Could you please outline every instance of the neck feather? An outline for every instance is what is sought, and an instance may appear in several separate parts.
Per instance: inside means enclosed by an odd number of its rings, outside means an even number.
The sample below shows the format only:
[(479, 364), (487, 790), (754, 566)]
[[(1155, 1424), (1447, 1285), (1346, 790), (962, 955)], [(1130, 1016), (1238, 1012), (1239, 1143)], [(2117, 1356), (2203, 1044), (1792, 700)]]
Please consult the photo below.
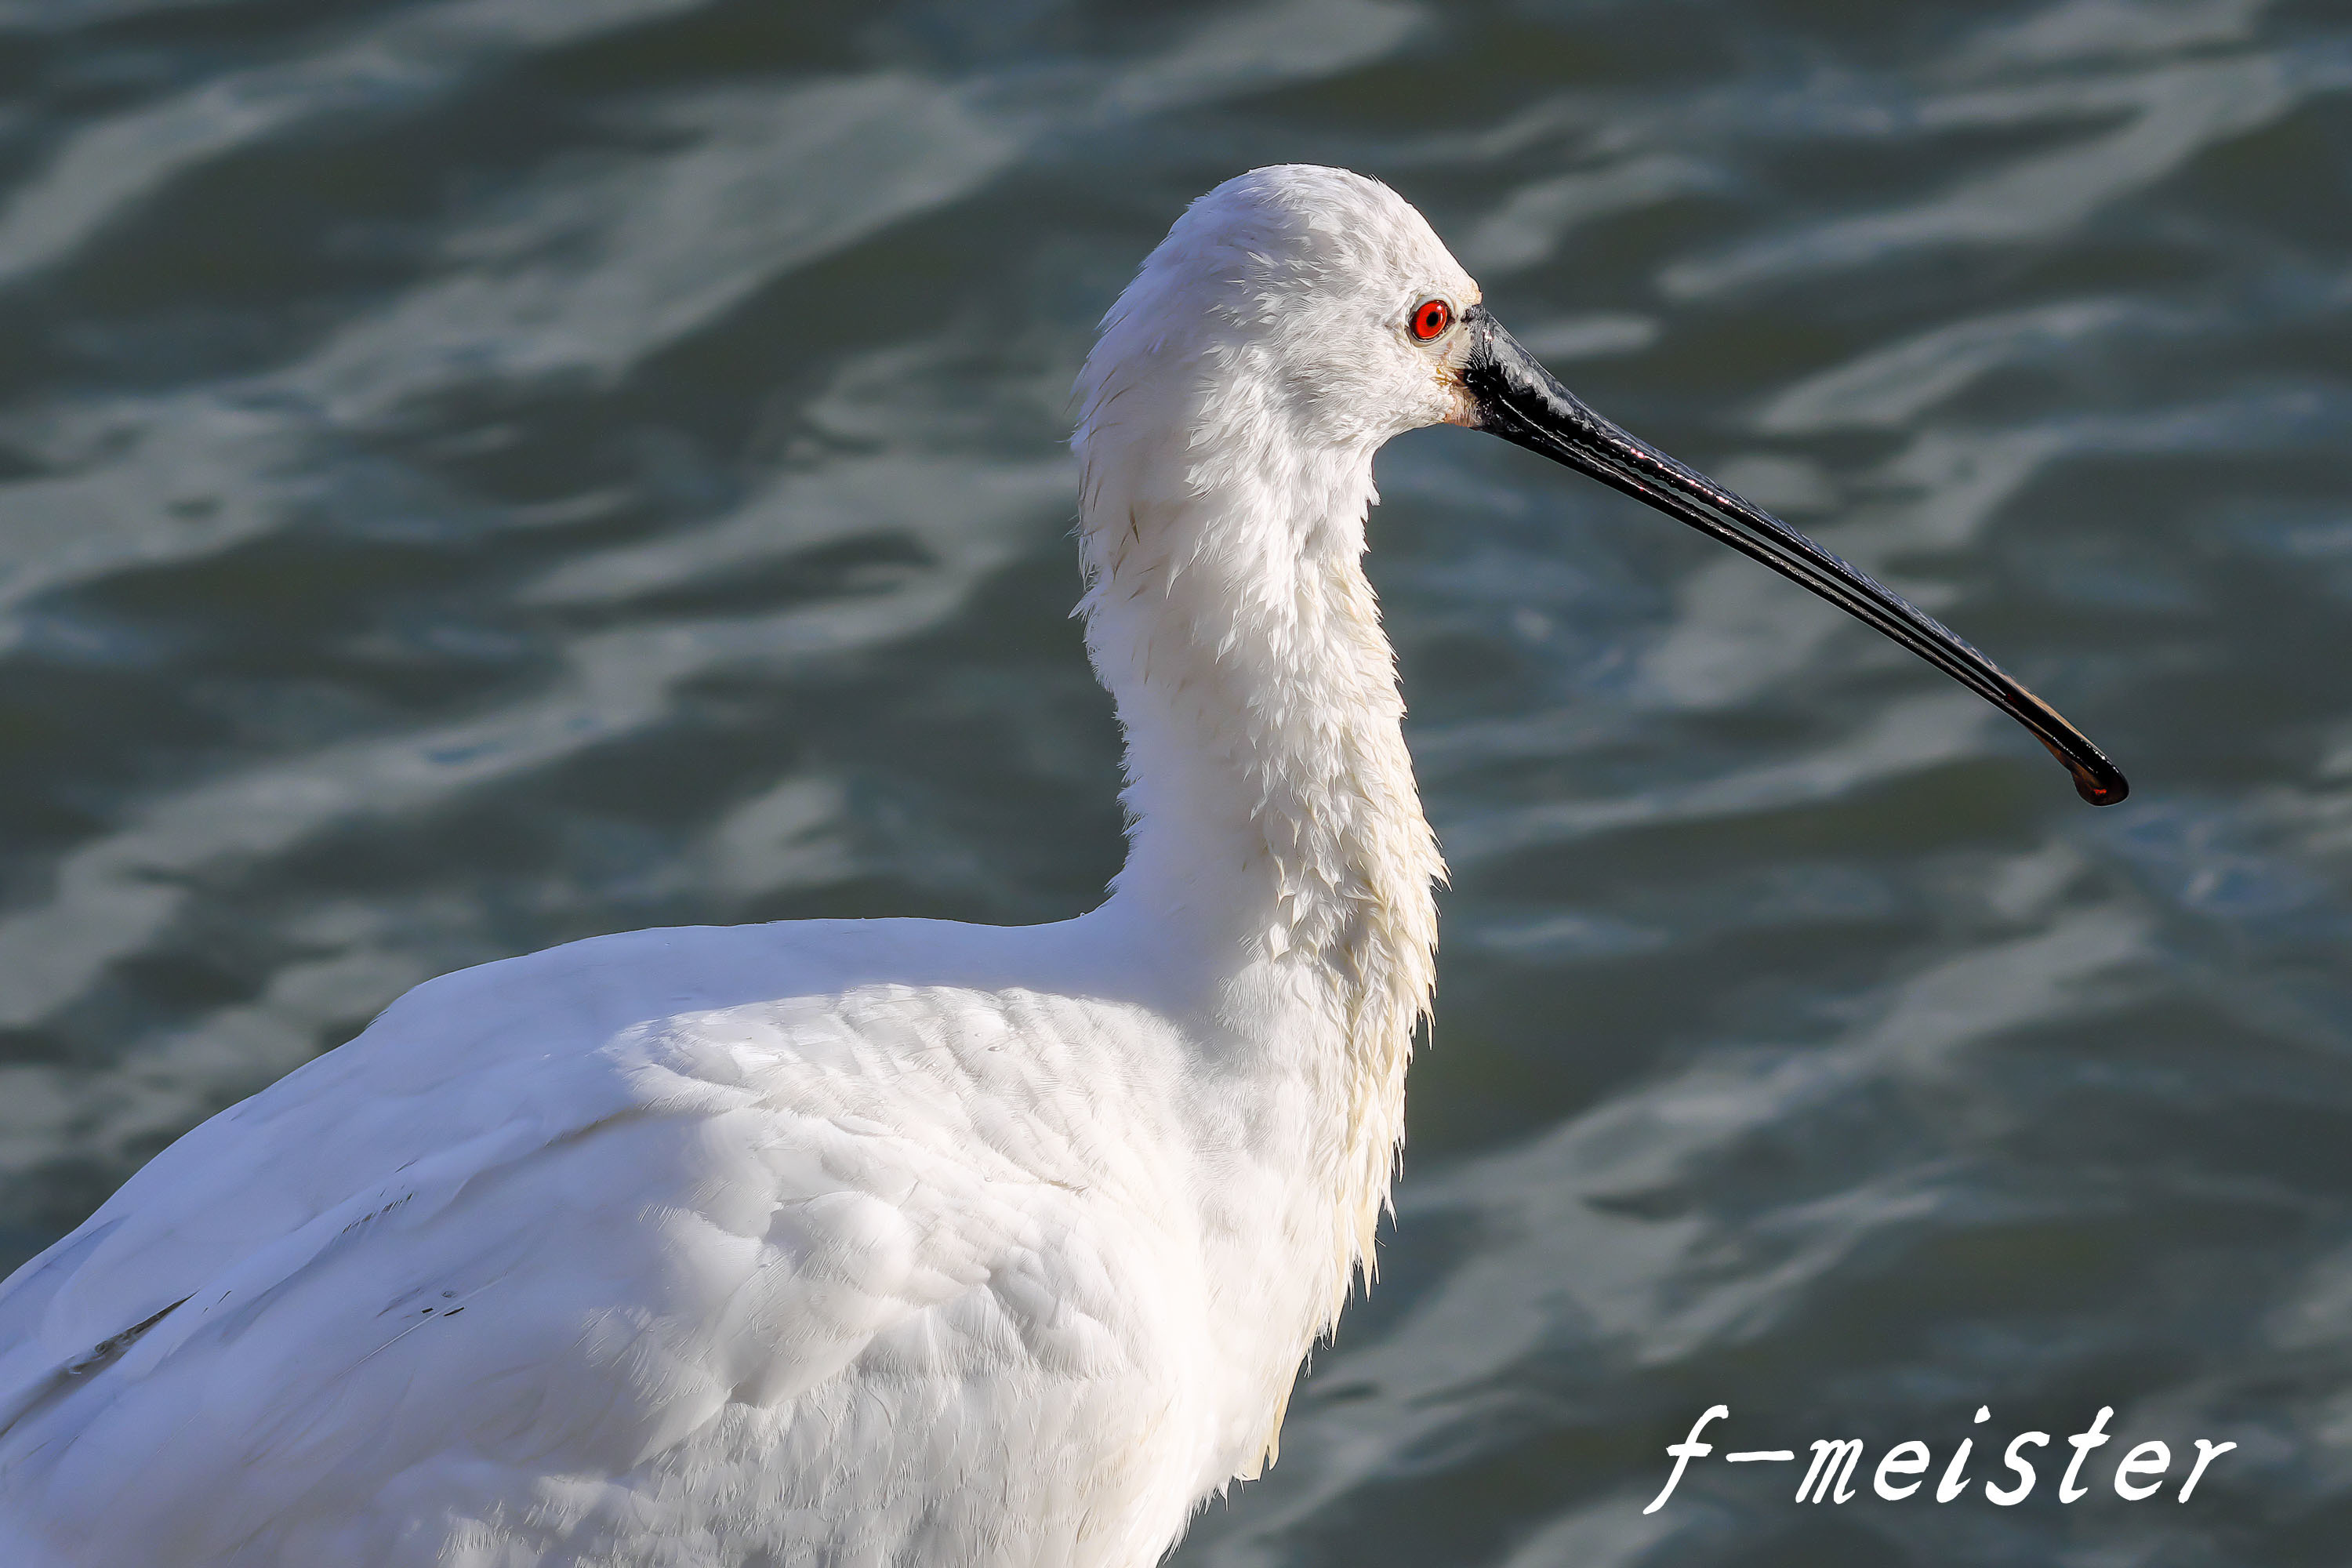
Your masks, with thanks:
[(1244, 441), (1194, 411), (1193, 437), (1141, 449), (1091, 416), (1081, 430), (1088, 649), (1126, 730), (1130, 852), (1115, 893), (1175, 932), (1209, 978), (1227, 1031), (1265, 1047), (1265, 1068), (1306, 1079), (1322, 1122), (1305, 1158), (1328, 1203), (1335, 1258), (1320, 1322), (1334, 1318), (1387, 1196), (1402, 1124), (1404, 1068), (1431, 994), (1436, 922), (1433, 887), (1444, 869), (1421, 807), (1404, 741), (1393, 657), (1360, 563), (1371, 483), (1371, 447)]

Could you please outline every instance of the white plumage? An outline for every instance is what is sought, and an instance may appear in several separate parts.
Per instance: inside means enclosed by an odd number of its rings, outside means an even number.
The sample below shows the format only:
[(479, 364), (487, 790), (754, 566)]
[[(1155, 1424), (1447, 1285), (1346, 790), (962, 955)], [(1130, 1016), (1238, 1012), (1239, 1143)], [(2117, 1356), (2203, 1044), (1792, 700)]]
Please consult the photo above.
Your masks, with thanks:
[(1392, 660), (1360, 563), (1374, 451), (1394, 434), (1445, 420), (1478, 426), (1579, 468), (1755, 555), (1916, 650), (2034, 729), (2095, 801), (2121, 800), (2123, 779), (2072, 727), (1937, 624), (1757, 510), (1591, 414), (1486, 316), (1475, 287), (1411, 206), (1346, 172), (1289, 165), (1228, 181), (1185, 213), (1112, 311), (1078, 384), (1087, 647), (1127, 733), (1130, 856), (1106, 904), (1076, 921), (1016, 930), (895, 921), (638, 931), (483, 966), (419, 986), (356, 1039), (189, 1133), (0, 1290), (0, 1563), (11, 1568), (511, 1568), (559, 1564), (623, 1568), (1146, 1568), (1176, 1540), (1196, 1505), (1270, 1457), (1297, 1367), (1368, 1256), (1402, 1132), (1405, 1060), (1430, 994), (1439, 859), (1412, 782)]
[(1198, 1504), (1268, 1453), (1302, 1353), (1336, 1314), (1389, 1184), (1410, 1036), (1428, 994), (1436, 855), (1412, 789), (1391, 657), (1359, 565), (1373, 449), (1391, 434), (1457, 411), (1442, 362), (1402, 330), (1415, 300), (1475, 292), (1418, 215), (1381, 186), (1336, 171), (1290, 168), (1234, 180), (1188, 211), (1113, 313), (1080, 385), (1088, 645), (1129, 734), (1133, 853), (1108, 903), (1077, 921), (1014, 930), (900, 921), (638, 931), (488, 965), (420, 985), (356, 1039), (190, 1132), (0, 1291), (0, 1561), (14, 1565), (454, 1565), (1150, 1564)]

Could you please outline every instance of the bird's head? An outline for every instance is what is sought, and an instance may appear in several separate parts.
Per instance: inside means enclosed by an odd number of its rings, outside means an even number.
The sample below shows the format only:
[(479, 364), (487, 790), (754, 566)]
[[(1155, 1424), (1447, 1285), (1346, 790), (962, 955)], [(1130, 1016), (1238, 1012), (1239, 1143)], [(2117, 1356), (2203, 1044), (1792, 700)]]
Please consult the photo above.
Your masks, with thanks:
[(1397, 433), (1463, 416), (1466, 337), (1458, 328), (1481, 298), (1476, 286), (1417, 211), (1385, 185), (1346, 170), (1283, 164), (1232, 178), (1191, 204), (1108, 317), (1088, 377), (1112, 381), (1166, 380), (1173, 392), (1201, 395), (1200, 415), (1254, 422), (1290, 449), (1337, 446), (1369, 451)]
[(1368, 468), (1370, 453), (1393, 435), (1443, 422), (1482, 429), (1589, 475), (1746, 553), (1872, 626), (2022, 723), (2073, 775), (2079, 795), (2095, 805), (2118, 803), (2128, 790), (2121, 773), (2077, 729), (1939, 623), (1758, 507), (1616, 426), (1578, 400), (1492, 317), (1475, 282), (1415, 209), (1385, 185), (1346, 171), (1303, 164), (1257, 169), (1220, 184), (1186, 209), (1108, 316), (1077, 387), (1083, 408), (1076, 441), (1091, 470), (1118, 468), (1129, 497), (1210, 499), (1236, 478), (1265, 491), (1297, 475)]

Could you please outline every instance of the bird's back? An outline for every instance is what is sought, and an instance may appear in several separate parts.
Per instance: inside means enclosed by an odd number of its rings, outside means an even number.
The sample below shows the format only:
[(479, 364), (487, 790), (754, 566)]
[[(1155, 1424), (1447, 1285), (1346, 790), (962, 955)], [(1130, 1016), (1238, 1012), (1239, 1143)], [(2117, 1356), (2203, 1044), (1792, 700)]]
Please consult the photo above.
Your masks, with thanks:
[(778, 1564), (824, 1562), (1119, 1564), (1152, 1562), (1181, 1527), (1210, 1463), (1201, 1392), (1200, 1258), (1177, 1110), (1183, 1047), (1158, 1011), (1123, 990), (1066, 927), (1002, 930), (882, 921), (632, 933), (478, 968), (420, 986), (356, 1040), (215, 1118), (158, 1156), (86, 1225), (0, 1287), (0, 1550), (11, 1564)]

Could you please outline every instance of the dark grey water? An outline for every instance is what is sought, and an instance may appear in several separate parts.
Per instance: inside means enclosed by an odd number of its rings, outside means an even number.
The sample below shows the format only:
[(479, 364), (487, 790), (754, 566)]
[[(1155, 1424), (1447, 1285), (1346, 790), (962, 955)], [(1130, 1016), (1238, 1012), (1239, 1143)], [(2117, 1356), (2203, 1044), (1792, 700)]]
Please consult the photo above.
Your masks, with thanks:
[[(0, 1233), (11, 1263), (69, 1226), (166, 1140), (355, 1030), (401, 989), (445, 969), (615, 928), (887, 911), (1023, 922), (1084, 909), (1118, 861), (1115, 735), (1074, 631), (1065, 393), (1099, 312), (1185, 199), (1254, 163), (1333, 161), (1388, 178), (1433, 216), (1513, 327), (1598, 407), (1780, 511), (1937, 611), (2084, 725), (2132, 774), (2132, 802), (2096, 815), (2005, 721), (1780, 580), (1522, 452), (1453, 430), (1416, 435), (1383, 456), (1373, 567), (1400, 647), (1423, 784), (1454, 868), (1435, 1047), (1415, 1068), (1409, 1171), (1381, 1285), (1302, 1385), (1277, 1469), (1208, 1513), (1181, 1559), (1191, 1565), (2306, 1564), (2352, 1561), (2352, 702), (2342, 629), (2352, 608), (2352, 20), (2336, 5), (2238, 0), (1694, 0), (1444, 7), (1363, 0), (1210, 7), (660, 0), (16, 0), (0, 26)], [(1879, 1500), (1866, 1478), (1888, 1444), (1976, 1437), (1980, 1479), (2013, 1433), (2074, 1431), (2116, 1408), (2083, 1500), (1963, 1501)], [(1655, 1515), (1664, 1447), (1717, 1402), (1720, 1451), (1867, 1438), (1853, 1502), (1796, 1505), (1790, 1467), (1698, 1461)], [(2127, 1445), (2234, 1439), (2189, 1502), (2119, 1500), (2106, 1479)]]

